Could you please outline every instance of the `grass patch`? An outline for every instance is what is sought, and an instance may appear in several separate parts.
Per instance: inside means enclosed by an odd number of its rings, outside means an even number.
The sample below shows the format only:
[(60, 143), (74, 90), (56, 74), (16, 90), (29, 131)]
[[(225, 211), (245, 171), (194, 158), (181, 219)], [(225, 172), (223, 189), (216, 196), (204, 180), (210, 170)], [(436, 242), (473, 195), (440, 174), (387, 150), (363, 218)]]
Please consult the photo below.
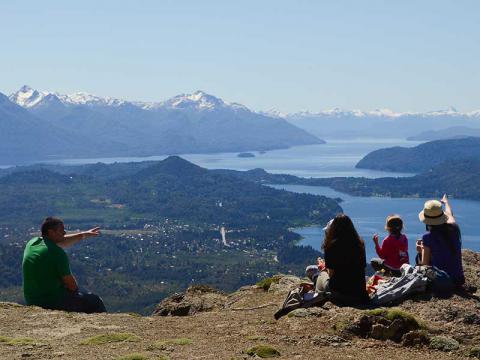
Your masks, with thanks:
[(194, 342), (190, 339), (186, 338), (177, 338), (175, 339), (170, 339), (159, 341), (156, 342), (149, 347), (149, 350), (157, 349), (164, 350), (166, 347), (171, 346), (177, 346), (175, 345), (182, 346), (191, 344)]
[(2, 343), (13, 346), (19, 346), (32, 345), (37, 343), (37, 341), (31, 338), (14, 338), (2, 336), (0, 336), (0, 343)]
[(142, 315), (138, 313), (134, 312), (127, 312), (126, 314), (133, 317), (142, 317)]
[(133, 353), (135, 354), (131, 354), (119, 357), (117, 360), (145, 360), (149, 359), (144, 355), (139, 353)]
[(141, 340), (138, 336), (128, 333), (111, 333), (109, 334), (104, 334), (88, 338), (84, 340), (79, 344), (84, 345), (101, 345), (109, 343), (126, 342), (137, 342)]
[(267, 278), (265, 278), (256, 283), (257, 286), (263, 288), (264, 291), (268, 291), (271, 285), (273, 284), (277, 284), (280, 280), (283, 277), (279, 275), (274, 275), (274, 276)]
[(258, 345), (247, 350), (246, 353), (251, 356), (257, 356), (261, 358), (270, 358), (277, 357), (281, 356), (280, 352), (274, 348), (268, 345)]
[(368, 316), (369, 315), (376, 316), (385, 316), (386, 312), (386, 309), (382, 308), (379, 308), (375, 309), (367, 311)]

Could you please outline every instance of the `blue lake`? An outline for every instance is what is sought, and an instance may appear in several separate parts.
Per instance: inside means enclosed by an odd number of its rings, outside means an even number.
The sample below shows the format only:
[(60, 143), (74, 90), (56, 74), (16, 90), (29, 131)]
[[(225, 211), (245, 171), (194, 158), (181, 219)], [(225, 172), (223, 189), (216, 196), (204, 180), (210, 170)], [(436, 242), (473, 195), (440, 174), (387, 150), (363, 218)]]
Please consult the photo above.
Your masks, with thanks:
[[(373, 233), (378, 233), (381, 239), (387, 235), (384, 229), (386, 216), (393, 213), (399, 214), (404, 221), (405, 227), (404, 232), (409, 240), (409, 250), (411, 263), (415, 256), (415, 241), (422, 236), (425, 231), (425, 225), (418, 220), (418, 214), (427, 199), (371, 197), (356, 197), (335, 191), (329, 188), (297, 185), (269, 185), (276, 188), (294, 192), (322, 195), (343, 200), (340, 204), (346, 214), (350, 216), (360, 234), (365, 241), (366, 245), (367, 259), (376, 256), (372, 239)], [(480, 240), (478, 224), (478, 216), (480, 212), (480, 202), (455, 199), (451, 199), (451, 203), (454, 214), (462, 232), (462, 242), (464, 248), (480, 251)], [(302, 245), (310, 245), (316, 249), (320, 249), (324, 233), (321, 225), (294, 229), (296, 232), (303, 236)]]
[[(262, 152), (251, 152), (256, 156), (251, 158), (239, 158), (237, 153), (193, 154), (180, 154), (180, 156), (191, 162), (208, 169), (222, 169), (249, 170), (255, 168), (262, 168), (271, 173), (282, 173), (305, 177), (321, 177), (354, 176), (373, 178), (393, 175), (388, 172), (360, 169), (356, 169), (355, 165), (363, 156), (372, 151), (380, 148), (396, 146), (414, 146), (420, 143), (397, 139), (378, 140), (372, 139), (365, 139), (353, 141), (331, 140), (326, 139), (328, 144), (300, 146), (285, 149)], [(134, 162), (166, 159), (165, 155), (137, 157), (95, 158), (53, 160), (44, 162), (71, 165), (76, 165), (100, 162), (104, 163), (125, 162)], [(412, 174), (395, 173), (395, 176), (408, 176)]]
[[(262, 168), (271, 173), (282, 173), (305, 177), (325, 177), (348, 176), (373, 178), (389, 176), (409, 176), (413, 174), (394, 173), (361, 169), (356, 169), (355, 164), (368, 153), (377, 149), (395, 146), (413, 147), (420, 143), (399, 139), (379, 139), (333, 140), (326, 139), (328, 144), (301, 146), (264, 152), (252, 152), (256, 156), (251, 158), (239, 158), (236, 153), (195, 154), (180, 154), (183, 158), (205, 168), (218, 169), (249, 170), (255, 168)], [(415, 240), (421, 236), (425, 229), (417, 217), (426, 199), (396, 199), (371, 197), (353, 197), (328, 188), (290, 185), (277, 187), (293, 191), (343, 198), (341, 205), (344, 210), (353, 220), (361, 235), (366, 241), (368, 257), (373, 257), (375, 253), (371, 237), (377, 231), (381, 236), (386, 235), (383, 230), (386, 216), (392, 213), (399, 213), (403, 218), (406, 225), (405, 231), (409, 239), (411, 256), (413, 258)], [(477, 216), (480, 212), (480, 202), (453, 199), (452, 203), (456, 218), (461, 227), (463, 238), (463, 247), (480, 252), (480, 231), (477, 227)], [(88, 159), (68, 159), (51, 161), (51, 163), (70, 164), (84, 164), (100, 162), (106, 163), (121, 162), (133, 162), (166, 159), (165, 155), (145, 157), (100, 158)], [(302, 228), (295, 230), (304, 237), (302, 244), (307, 244), (319, 249), (323, 238), (321, 226)]]

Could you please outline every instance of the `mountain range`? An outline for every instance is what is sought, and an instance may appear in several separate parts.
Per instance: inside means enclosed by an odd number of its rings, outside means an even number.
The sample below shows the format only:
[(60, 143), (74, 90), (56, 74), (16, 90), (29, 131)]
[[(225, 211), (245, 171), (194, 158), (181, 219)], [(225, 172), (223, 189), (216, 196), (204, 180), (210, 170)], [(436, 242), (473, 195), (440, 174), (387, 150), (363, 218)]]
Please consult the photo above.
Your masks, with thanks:
[(15, 163), (24, 159), (39, 160), (73, 157), (139, 156), (184, 153), (231, 152), (253, 150), (268, 150), (308, 144), (322, 144), (322, 140), (282, 119), (256, 113), (237, 103), (227, 103), (220, 99), (201, 91), (176, 96), (168, 100), (156, 103), (127, 101), (111, 98), (104, 98), (81, 92), (67, 95), (46, 91), (39, 91), (24, 85), (8, 98), (0, 93), (0, 140), (1, 146), (0, 161)]
[[(480, 131), (480, 110), (468, 112), (459, 112), (453, 106), (445, 110), (426, 112), (397, 112), (387, 109), (379, 109), (372, 111), (353, 110), (349, 111), (337, 108), (316, 113), (306, 112), (284, 114), (273, 111), (268, 113), (272, 116), (278, 116), (286, 119), (291, 123), (308, 131), (315, 135), (330, 139), (336, 138), (340, 139), (357, 138), (378, 138), (403, 139), (415, 136), (422, 132), (444, 130), (451, 127), (467, 127), (476, 131)], [(471, 135), (464, 129), (461, 135)]]

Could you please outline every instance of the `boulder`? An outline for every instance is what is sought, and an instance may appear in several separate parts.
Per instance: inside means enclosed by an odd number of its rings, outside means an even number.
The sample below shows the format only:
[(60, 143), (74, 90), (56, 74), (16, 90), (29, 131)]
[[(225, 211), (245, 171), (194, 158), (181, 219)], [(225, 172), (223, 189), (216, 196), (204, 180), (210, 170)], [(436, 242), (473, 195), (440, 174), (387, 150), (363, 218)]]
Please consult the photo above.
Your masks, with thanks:
[(200, 312), (211, 311), (221, 309), (223, 308), (227, 299), (227, 295), (214, 288), (204, 285), (195, 285), (188, 288), (185, 293), (176, 293), (160, 302), (157, 306), (152, 315), (163, 316), (184, 316), (193, 315)]

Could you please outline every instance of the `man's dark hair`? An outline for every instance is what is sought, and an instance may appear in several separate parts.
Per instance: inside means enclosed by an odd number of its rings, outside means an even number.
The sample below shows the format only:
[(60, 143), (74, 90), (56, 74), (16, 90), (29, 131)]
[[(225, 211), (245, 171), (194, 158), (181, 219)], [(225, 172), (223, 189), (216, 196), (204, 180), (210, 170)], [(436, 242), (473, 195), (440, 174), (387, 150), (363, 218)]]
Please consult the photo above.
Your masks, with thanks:
[(48, 230), (52, 229), (56, 229), (59, 226), (63, 224), (63, 220), (59, 218), (55, 217), (46, 217), (41, 226), (41, 229), (42, 237), (44, 237), (48, 235)]

